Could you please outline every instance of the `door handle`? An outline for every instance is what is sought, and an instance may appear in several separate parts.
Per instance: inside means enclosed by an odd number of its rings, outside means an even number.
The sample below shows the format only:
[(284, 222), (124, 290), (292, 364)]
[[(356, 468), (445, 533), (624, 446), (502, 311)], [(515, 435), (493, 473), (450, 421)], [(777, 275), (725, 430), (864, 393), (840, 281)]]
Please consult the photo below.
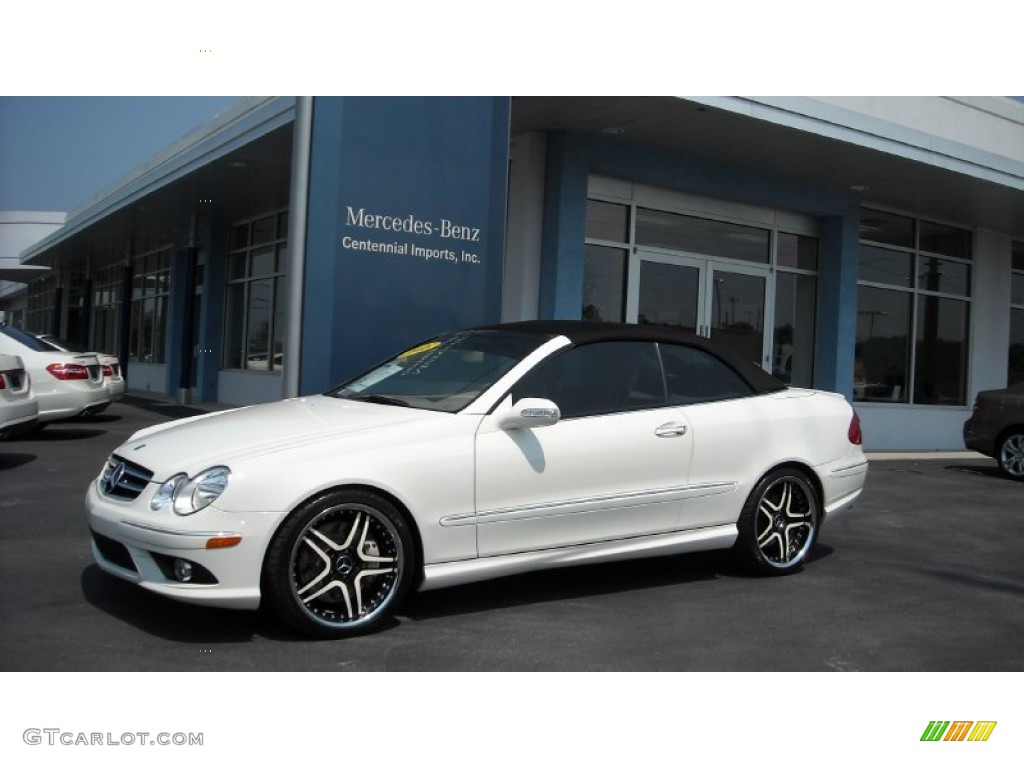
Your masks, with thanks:
[(677, 437), (685, 435), (688, 430), (687, 425), (676, 422), (668, 422), (656, 428), (654, 432), (657, 437)]

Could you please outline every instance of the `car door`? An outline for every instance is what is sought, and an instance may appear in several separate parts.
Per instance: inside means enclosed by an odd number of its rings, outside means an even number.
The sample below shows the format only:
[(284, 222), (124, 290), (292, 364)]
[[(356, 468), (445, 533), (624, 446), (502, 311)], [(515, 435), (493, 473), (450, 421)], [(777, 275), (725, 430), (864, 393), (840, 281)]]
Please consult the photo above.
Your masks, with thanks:
[[(521, 552), (658, 533), (679, 529), (691, 455), (689, 430), (682, 409), (668, 406), (656, 345), (647, 342), (617, 341), (590, 344), (562, 351), (541, 364), (516, 385), (495, 412), (483, 419), (476, 435), (476, 492), (478, 549), (481, 556)], [(563, 412), (557, 424), (542, 427), (509, 429), (500, 427), (501, 414), (525, 397), (549, 399)]]

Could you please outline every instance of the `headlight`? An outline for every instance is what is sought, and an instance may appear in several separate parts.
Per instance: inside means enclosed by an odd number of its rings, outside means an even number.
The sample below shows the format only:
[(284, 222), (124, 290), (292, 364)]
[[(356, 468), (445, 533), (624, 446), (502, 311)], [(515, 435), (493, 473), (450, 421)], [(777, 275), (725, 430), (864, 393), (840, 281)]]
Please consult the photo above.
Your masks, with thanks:
[(214, 502), (226, 489), (231, 471), (226, 467), (219, 466), (205, 470), (192, 479), (183, 474), (176, 475), (166, 481), (159, 487), (150, 503), (151, 509), (157, 511), (170, 503), (175, 513), (183, 516), (193, 514)]
[(150, 503), (151, 509), (157, 511), (161, 509), (173, 500), (174, 494), (178, 487), (189, 480), (185, 474), (179, 474), (169, 479), (159, 487)]

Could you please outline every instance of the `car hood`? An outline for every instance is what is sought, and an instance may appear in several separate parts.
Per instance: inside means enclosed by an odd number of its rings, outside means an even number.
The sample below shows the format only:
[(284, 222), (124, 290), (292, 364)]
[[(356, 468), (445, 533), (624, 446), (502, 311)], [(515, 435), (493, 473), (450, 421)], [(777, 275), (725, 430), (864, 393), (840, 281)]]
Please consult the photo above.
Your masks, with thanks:
[(153, 482), (161, 482), (174, 474), (184, 471), (190, 475), (212, 466), (237, 462), (268, 453), (286, 451), (295, 447), (307, 447), (314, 443), (405, 426), (413, 422), (451, 418), (449, 414), (395, 406), (366, 403), (318, 395), (200, 415), (142, 429), (116, 450), (117, 454), (154, 472)]

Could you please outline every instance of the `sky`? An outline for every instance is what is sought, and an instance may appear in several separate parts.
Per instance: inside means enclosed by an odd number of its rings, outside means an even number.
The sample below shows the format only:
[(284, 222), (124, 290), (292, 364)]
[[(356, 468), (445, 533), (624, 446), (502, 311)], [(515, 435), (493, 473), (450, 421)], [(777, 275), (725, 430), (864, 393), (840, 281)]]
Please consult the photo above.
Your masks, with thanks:
[[(985, 8), (1003, 8), (1001, 0), (974, 0), (971, 14), (921, 14), (915, 4), (894, 4), (889, 0), (861, 0), (855, 12), (809, 0), (744, 0), (686, 5), (674, 10), (655, 0), (635, 0), (625, 15), (618, 4), (593, 3), (582, 17), (575, 3), (523, 0), (517, 12), (487, 16), (483, 5), (465, 0), (403, 0), (345, 5), (343, 28), (313, 0), (293, 0), (287, 13), (252, 13), (240, 19), (234, 4), (181, 0), (174, 15), (145, 10), (131, 0), (54, 0), (45, 4), (21, 3), (6, 9), (4, 42), (0, 53), (0, 210), (72, 210), (236, 100), (216, 93), (351, 95), (561, 95), (615, 94), (888, 95), (984, 94), (1020, 92), (1017, 24), (993, 24)], [(905, 64), (894, 65), (877, 51), (897, 51)]]
[(154, 155), (237, 101), (239, 97), (27, 97), (0, 97), (0, 211), (71, 211), (103, 190), (126, 173), (144, 163)]

